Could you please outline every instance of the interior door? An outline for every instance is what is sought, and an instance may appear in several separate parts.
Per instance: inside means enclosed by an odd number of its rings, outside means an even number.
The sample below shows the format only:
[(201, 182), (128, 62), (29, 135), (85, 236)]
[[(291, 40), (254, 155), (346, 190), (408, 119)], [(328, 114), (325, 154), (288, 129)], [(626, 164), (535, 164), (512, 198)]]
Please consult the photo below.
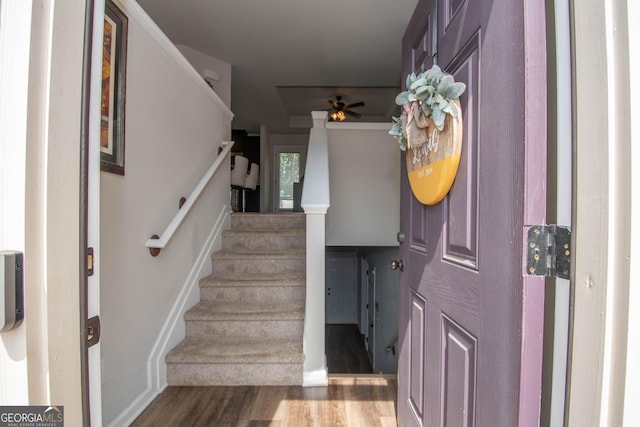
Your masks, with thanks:
[(325, 291), (325, 324), (357, 324), (356, 313), (357, 312), (355, 255), (350, 253), (348, 254), (327, 254), (325, 261), (326, 266)]
[(456, 426), (495, 426), (538, 425), (540, 397), (542, 316), (544, 294), (542, 278), (525, 276), (523, 266), (523, 234), (527, 223), (544, 222), (546, 187), (546, 98), (544, 1), (515, 2), (511, 0), (420, 0), (403, 39), (403, 75), (429, 68), (435, 62), (468, 87), (460, 99), (463, 111), (463, 149), (459, 170), (451, 191), (443, 201), (433, 206), (423, 206), (413, 196), (407, 179), (404, 155), (402, 161), (401, 230), (406, 236), (400, 248), (405, 268), (400, 275), (398, 405), (399, 425)]

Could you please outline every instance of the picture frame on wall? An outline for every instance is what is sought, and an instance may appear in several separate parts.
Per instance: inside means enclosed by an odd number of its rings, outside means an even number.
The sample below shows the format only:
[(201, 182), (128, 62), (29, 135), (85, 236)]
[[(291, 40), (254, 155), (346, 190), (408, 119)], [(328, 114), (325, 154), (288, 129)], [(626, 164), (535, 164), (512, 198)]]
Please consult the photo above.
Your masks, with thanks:
[(102, 69), (100, 142), (100, 170), (124, 176), (125, 168), (125, 96), (128, 18), (111, 0), (107, 0), (105, 6)]

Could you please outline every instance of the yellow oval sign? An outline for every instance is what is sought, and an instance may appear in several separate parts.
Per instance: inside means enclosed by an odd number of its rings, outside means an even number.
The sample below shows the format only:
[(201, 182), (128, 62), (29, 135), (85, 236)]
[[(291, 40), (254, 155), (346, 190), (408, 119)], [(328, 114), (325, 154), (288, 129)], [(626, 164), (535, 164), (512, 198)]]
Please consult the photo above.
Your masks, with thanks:
[(409, 140), (406, 156), (406, 160), (409, 182), (413, 193), (420, 202), (426, 205), (433, 205), (441, 201), (448, 193), (455, 179), (460, 161), (462, 140), (462, 112), (459, 101), (455, 101), (458, 108), (458, 114), (456, 118), (447, 114), (442, 132), (438, 131), (433, 123), (433, 120), (429, 120), (429, 124), (420, 137), (420, 143), (418, 147)]

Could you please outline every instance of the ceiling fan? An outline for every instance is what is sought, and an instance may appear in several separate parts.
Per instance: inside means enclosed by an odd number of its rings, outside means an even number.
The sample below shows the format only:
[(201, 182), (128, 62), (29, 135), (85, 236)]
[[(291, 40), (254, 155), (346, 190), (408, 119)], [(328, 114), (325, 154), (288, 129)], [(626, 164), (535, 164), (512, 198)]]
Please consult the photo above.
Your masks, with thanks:
[(358, 102), (348, 105), (342, 102), (342, 97), (338, 95), (335, 100), (328, 100), (332, 107), (329, 111), (333, 111), (329, 114), (329, 121), (344, 121), (347, 115), (351, 116), (355, 118), (360, 118), (362, 115), (349, 109), (353, 108), (365, 106), (365, 102)]

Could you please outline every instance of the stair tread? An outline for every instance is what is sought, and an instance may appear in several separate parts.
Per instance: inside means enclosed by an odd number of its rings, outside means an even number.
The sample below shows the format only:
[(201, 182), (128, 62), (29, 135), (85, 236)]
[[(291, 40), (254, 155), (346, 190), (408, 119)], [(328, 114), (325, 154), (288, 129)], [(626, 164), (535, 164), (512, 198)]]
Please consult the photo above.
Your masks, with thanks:
[(232, 212), (230, 216), (249, 217), (276, 217), (280, 218), (289, 217), (304, 217), (306, 213), (302, 212), (281, 211), (279, 212)]
[(299, 273), (275, 273), (271, 274), (249, 273), (238, 274), (224, 273), (213, 273), (201, 279), (200, 283), (200, 287), (227, 287), (231, 286), (238, 287), (251, 287), (262, 286), (266, 287), (273, 286), (306, 286), (306, 275)]
[(306, 216), (302, 213), (231, 213), (231, 229), (263, 229), (267, 227), (274, 230), (293, 229), (306, 229)]
[(304, 319), (304, 302), (300, 301), (289, 301), (285, 303), (279, 302), (269, 302), (223, 301), (219, 302), (213, 301), (204, 301), (197, 304), (186, 312), (184, 317), (186, 321), (228, 320), (243, 320), (247, 321), (256, 320), (300, 320)]
[(167, 354), (166, 363), (290, 363), (302, 363), (304, 358), (301, 340), (283, 339), (274, 339), (225, 337), (208, 339), (196, 338), (186, 338)]
[(211, 255), (213, 273), (201, 279), (199, 285), (203, 291), (201, 300), (184, 314), (187, 337), (166, 355), (168, 382), (175, 385), (299, 384), (302, 380), (304, 356), (303, 347), (303, 325), (305, 314), (304, 290), (306, 286), (305, 217), (303, 213), (264, 214), (260, 213), (232, 213), (231, 228), (222, 233), (222, 248)]
[(234, 259), (240, 257), (244, 258), (265, 259), (278, 259), (291, 258), (304, 257), (306, 253), (305, 249), (295, 249), (272, 251), (274, 250), (236, 250), (222, 249), (212, 254), (212, 259)]
[(261, 237), (274, 235), (275, 236), (291, 236), (302, 237), (306, 236), (306, 230), (302, 228), (274, 229), (272, 228), (234, 228), (223, 231), (223, 236), (257, 236)]

